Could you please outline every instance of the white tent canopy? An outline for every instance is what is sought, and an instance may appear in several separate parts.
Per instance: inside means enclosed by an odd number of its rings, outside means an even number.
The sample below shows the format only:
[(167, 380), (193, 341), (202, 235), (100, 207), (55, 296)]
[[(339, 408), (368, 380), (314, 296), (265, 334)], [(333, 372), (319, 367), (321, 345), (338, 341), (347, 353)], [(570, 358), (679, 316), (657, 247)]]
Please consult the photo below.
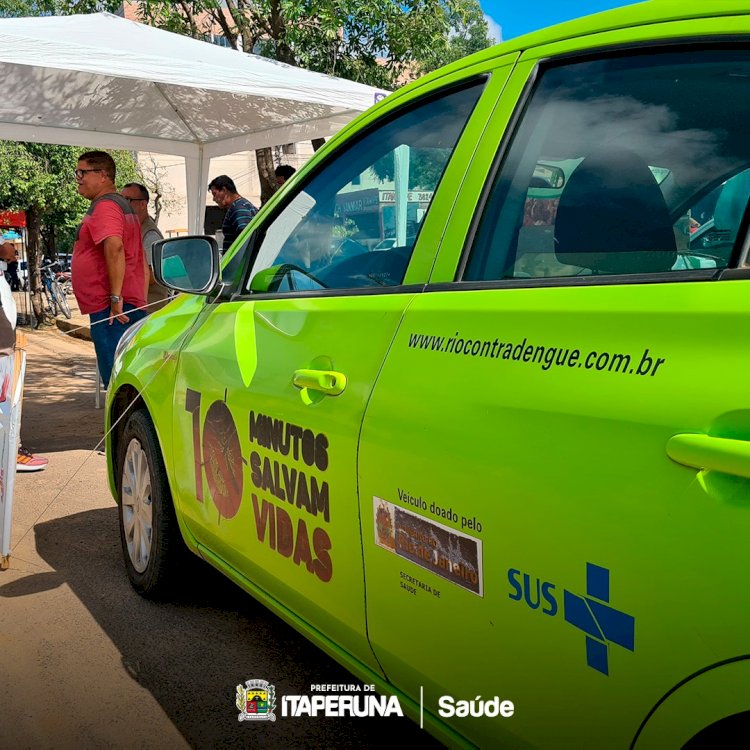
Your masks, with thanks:
[(209, 159), (219, 155), (329, 136), (385, 94), (368, 86), (305, 70), (143, 25), (111, 14), (102, 14), (0, 19), (0, 65), (2, 85), (0, 100), (0, 139), (150, 151), (185, 156), (188, 188), (188, 213), (191, 231), (201, 232)]

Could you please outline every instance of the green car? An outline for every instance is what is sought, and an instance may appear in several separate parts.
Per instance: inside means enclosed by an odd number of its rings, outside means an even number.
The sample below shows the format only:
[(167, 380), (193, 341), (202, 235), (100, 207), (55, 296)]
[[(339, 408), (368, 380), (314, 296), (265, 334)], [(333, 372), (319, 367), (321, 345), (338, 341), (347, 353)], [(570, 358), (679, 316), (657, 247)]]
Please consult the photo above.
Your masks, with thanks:
[(158, 280), (183, 294), (128, 332), (121, 343), (107, 402), (109, 482), (119, 504), (126, 571), (138, 592), (155, 597), (179, 574), (185, 548), (198, 554), (332, 655), (450, 747), (712, 749), (750, 733), (750, 274), (750, 2), (652, 1), (541, 31), (462, 60), (388, 96), (338, 134), (267, 203), (222, 260), (212, 237), (173, 238), (155, 250)]

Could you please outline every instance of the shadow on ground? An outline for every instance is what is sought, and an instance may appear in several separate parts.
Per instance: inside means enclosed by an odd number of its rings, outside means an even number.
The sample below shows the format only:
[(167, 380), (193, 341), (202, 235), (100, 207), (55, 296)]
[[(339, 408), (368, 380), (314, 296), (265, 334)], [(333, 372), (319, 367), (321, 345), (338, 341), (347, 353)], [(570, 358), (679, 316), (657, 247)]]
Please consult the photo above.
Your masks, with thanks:
[(96, 363), (92, 348), (90, 356), (57, 357), (46, 359), (38, 356), (29, 361), (25, 378), (22, 425), (22, 441), (29, 450), (44, 453), (78, 449), (91, 450), (101, 441), (104, 433), (104, 410), (95, 408), (96, 372)]
[(87, 511), (36, 525), (36, 544), (39, 555), (56, 571), (30, 576), (2, 589), (3, 596), (17, 596), (66, 583), (90, 612), (118, 650), (129, 675), (152, 694), (192, 748), (381, 748), (385, 736), (392, 742), (428, 749), (442, 747), (406, 718), (280, 718), (275, 722), (238, 723), (234, 687), (250, 678), (264, 679), (275, 685), (278, 699), (283, 694), (310, 694), (310, 684), (354, 684), (357, 680), (261, 605), (207, 565), (199, 565), (200, 574), (168, 603), (146, 602), (133, 591), (126, 578), (121, 556), (116, 508)]

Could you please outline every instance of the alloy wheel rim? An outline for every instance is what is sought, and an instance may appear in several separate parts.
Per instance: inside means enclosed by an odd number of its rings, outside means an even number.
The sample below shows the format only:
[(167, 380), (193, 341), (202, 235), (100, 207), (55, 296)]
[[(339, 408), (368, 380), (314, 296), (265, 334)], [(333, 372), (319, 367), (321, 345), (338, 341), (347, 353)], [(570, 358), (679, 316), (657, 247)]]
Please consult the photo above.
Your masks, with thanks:
[(146, 570), (151, 556), (153, 536), (153, 525), (151, 479), (147, 457), (140, 442), (134, 438), (130, 442), (127, 448), (123, 467), (122, 484), (122, 518), (128, 555), (133, 566), (138, 573), (142, 573)]

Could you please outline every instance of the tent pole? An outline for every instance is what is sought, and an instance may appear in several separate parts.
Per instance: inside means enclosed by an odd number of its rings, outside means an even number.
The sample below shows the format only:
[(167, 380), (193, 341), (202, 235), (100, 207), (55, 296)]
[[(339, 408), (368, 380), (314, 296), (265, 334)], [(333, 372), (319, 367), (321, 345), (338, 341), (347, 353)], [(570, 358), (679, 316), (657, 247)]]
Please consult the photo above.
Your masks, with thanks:
[(198, 146), (195, 155), (185, 157), (188, 227), (190, 234), (204, 234), (205, 199), (205, 194), (210, 163), (210, 157), (205, 154), (203, 146)]

